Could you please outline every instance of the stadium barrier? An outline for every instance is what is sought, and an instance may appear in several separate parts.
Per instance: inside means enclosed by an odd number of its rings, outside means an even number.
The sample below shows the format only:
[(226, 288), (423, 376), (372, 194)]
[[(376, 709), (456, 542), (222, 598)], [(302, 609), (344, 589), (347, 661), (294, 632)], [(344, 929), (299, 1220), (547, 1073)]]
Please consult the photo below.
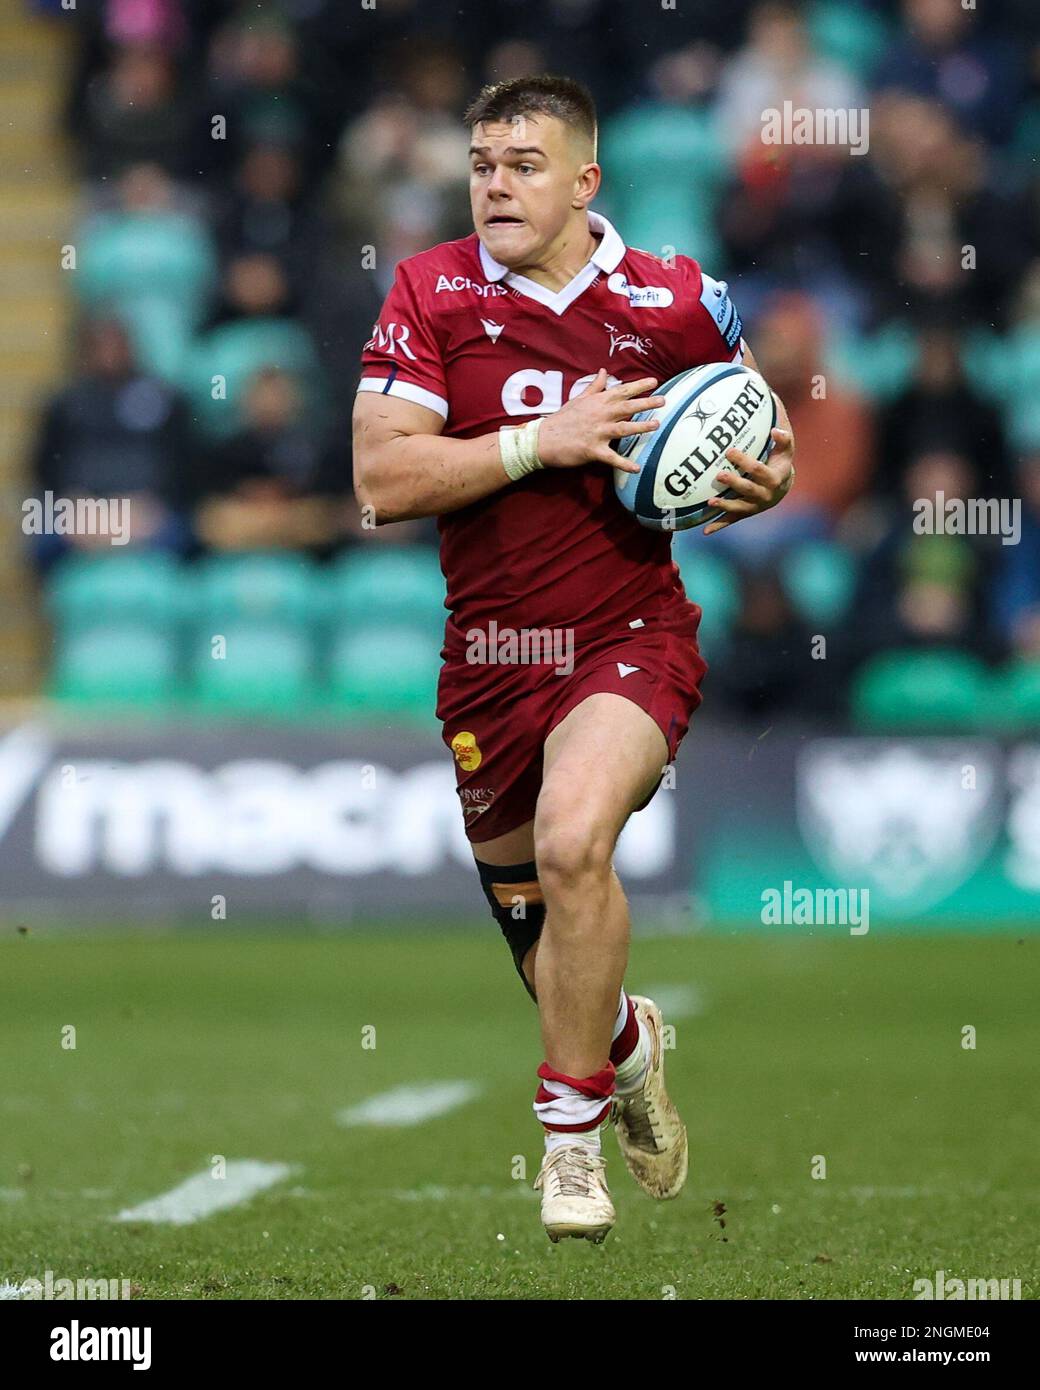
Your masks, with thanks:
[[(299, 923), (423, 917), (482, 922), (480, 893), (458, 807), (450, 758), (436, 735), (417, 730), (66, 722), (58, 715), (0, 727), (0, 919), (28, 923), (41, 914), (64, 926), (88, 925), (110, 917), (147, 923), (166, 916), (197, 924), (261, 915)], [(1040, 921), (1040, 740), (823, 735), (780, 723), (763, 734), (699, 723), (654, 801), (624, 830), (615, 861), (641, 921), (667, 931), (738, 925), (766, 930), (827, 930), (833, 925), (791, 909), (801, 892), (867, 891), (873, 931), (937, 925), (982, 929)], [(710, 731), (712, 757), (702, 755)]]

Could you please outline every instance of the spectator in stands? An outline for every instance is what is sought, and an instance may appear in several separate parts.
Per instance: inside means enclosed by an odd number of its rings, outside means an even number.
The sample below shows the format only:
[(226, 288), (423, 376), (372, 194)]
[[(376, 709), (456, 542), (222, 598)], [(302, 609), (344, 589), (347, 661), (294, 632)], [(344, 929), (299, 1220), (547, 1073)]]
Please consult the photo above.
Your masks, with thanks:
[[(328, 377), (335, 381), (356, 381), (359, 346), (370, 337), (400, 260), (425, 250), (440, 239), (442, 205), (437, 193), (421, 183), (408, 183), (388, 193), (384, 210), (373, 218), (364, 234), (343, 232), (335, 254), (324, 257), (313, 268), (302, 291), (301, 310), (319, 348)], [(353, 401), (348, 397), (342, 401), (346, 411), (341, 431), (344, 437), (350, 436), (349, 414)]]
[(881, 89), (899, 89), (947, 105), (969, 130), (991, 143), (1003, 144), (1011, 137), (1024, 93), (1024, 67), (1019, 51), (1007, 35), (980, 33), (976, 7), (963, 5), (962, 0), (903, 0), (902, 11), (905, 28), (878, 64), (877, 81)]
[(259, 370), (248, 382), (244, 394), (242, 428), (211, 448), (204, 480), (205, 495), (196, 508), (196, 530), (203, 543), (213, 550), (322, 548), (338, 540), (345, 527), (345, 493), (351, 481), (341, 468), (335, 489), (341, 496), (331, 503), (333, 462), (324, 439), (305, 409), (305, 394), (294, 376), (273, 366)]
[(174, 55), (158, 41), (141, 41), (114, 48), (107, 66), (88, 81), (83, 103), (82, 147), (87, 175), (96, 179), (116, 177), (132, 165), (144, 162), (155, 163), (174, 176), (187, 176), (196, 166), (201, 133), (199, 108), (179, 73)]
[(814, 656), (814, 633), (794, 609), (776, 570), (768, 564), (751, 564), (741, 568), (741, 604), (728, 641), (720, 655), (711, 661), (712, 698), (725, 713), (749, 719), (772, 718), (779, 714), (825, 715), (837, 712), (844, 666), (837, 648), (825, 650), (825, 660)]
[(138, 358), (144, 367), (173, 381), (181, 379), (190, 343), (207, 311), (218, 280), (216, 254), (208, 227), (176, 203), (176, 189), (165, 172), (156, 165), (131, 166), (119, 180), (117, 208), (96, 214), (86, 222), (79, 235), (79, 262), (72, 283), (86, 305), (93, 311), (114, 311), (130, 325)]
[(270, 141), (249, 146), (235, 171), (231, 186), (217, 204), (214, 225), (221, 256), (225, 262), (238, 253), (262, 253), (277, 256), (288, 275), (295, 294), (301, 294), (325, 250), (328, 233), (323, 219), (306, 191), (304, 167), (296, 147), (291, 143)]
[(979, 497), (978, 479), (970, 459), (963, 453), (938, 450), (917, 455), (905, 472), (900, 503), (891, 510), (887, 530), (864, 562), (855, 609), (860, 655), (865, 656), (888, 647), (957, 647), (991, 660), (1003, 654), (1004, 646), (991, 621), (994, 574), (1003, 549), (998, 537), (956, 534), (953, 527), (940, 525), (932, 531), (914, 527), (916, 518), (928, 515), (921, 510), (921, 504), (941, 502)]
[(715, 119), (708, 106), (718, 68), (718, 52), (704, 44), (690, 44), (657, 60), (650, 72), (651, 98), (630, 105), (604, 124), (601, 153), (607, 177), (604, 190), (597, 202), (623, 231), (627, 242), (663, 256), (670, 246), (701, 261), (707, 267), (719, 266), (721, 254), (716, 224), (717, 202), (728, 170)]
[(1003, 412), (1004, 426), (1014, 448), (1033, 452), (1040, 437), (1040, 392), (1036, 389), (1040, 376), (1040, 257), (1030, 265), (1016, 291), (1007, 316), (1012, 320), (1011, 330), (1002, 335), (995, 334), (989, 325), (976, 327), (972, 341), (979, 349), (985, 379), (999, 399)]
[(224, 274), (224, 300), (210, 327), (194, 344), (190, 376), (192, 397), (201, 431), (212, 438), (227, 438), (242, 427), (247, 385), (264, 367), (278, 367), (297, 376), (306, 395), (307, 408), (323, 426), (325, 395), (318, 359), (310, 334), (295, 315), (290, 286), (280, 261), (270, 254), (254, 252), (233, 257)]
[(309, 160), (312, 170), (320, 170), (326, 162), (336, 129), (335, 94), (312, 74), (325, 70), (321, 53), (304, 54), (302, 42), (289, 22), (270, 6), (259, 12), (249, 6), (216, 33), (209, 49), (207, 109), (226, 120), (219, 138), (211, 141), (218, 168), (227, 171), (235, 166), (249, 147), (259, 143), (293, 143)]
[(396, 528), (364, 526), (353, 495), (352, 480), (346, 451), (316, 425), (313, 413), (306, 408), (306, 394), (298, 377), (272, 366), (259, 370), (246, 385), (242, 428), (210, 449), (195, 514), (196, 532), (211, 550), (302, 549), (322, 554), (359, 535), (398, 544), (421, 537), (431, 540), (436, 528), (424, 522), (413, 522)]
[[(801, 6), (781, 0), (763, 0), (751, 14), (746, 44), (724, 67), (719, 86), (718, 113), (721, 136), (732, 159), (760, 161), (780, 154), (780, 147), (763, 144), (764, 113), (771, 109), (782, 110), (785, 100), (800, 108), (838, 110), (861, 106), (862, 101), (857, 82), (846, 69), (820, 56), (810, 43)], [(783, 146), (784, 157), (812, 160), (833, 158), (837, 150), (824, 145)]]
[[(880, 188), (863, 147), (870, 148), (864, 97), (857, 80), (846, 68), (821, 55), (811, 42), (805, 16), (798, 6), (770, 2), (755, 9), (746, 47), (723, 68), (717, 110), (728, 166), (728, 185), (718, 201), (718, 226), (732, 272), (739, 273), (744, 313), (753, 314), (757, 298), (777, 289), (800, 288), (828, 301), (829, 313), (858, 324), (870, 312), (872, 281), (881, 278), (868, 258), (889, 240), (887, 230), (896, 220), (893, 197)], [(798, 144), (791, 133), (773, 128), (788, 105), (794, 111), (848, 113), (843, 143), (821, 139)]]
[(1014, 491), (1022, 503), (1021, 534), (1019, 544), (1004, 547), (996, 583), (996, 605), (1000, 625), (1013, 654), (1040, 661), (1040, 448), (1028, 452), (1019, 463)]
[(466, 96), (462, 67), (449, 49), (439, 47), (428, 52), (428, 66), (424, 66), (420, 54), (401, 66), (399, 84), (388, 88), (363, 115), (348, 126), (340, 143), (339, 159), (342, 181), (338, 191), (343, 214), (354, 228), (371, 230), (375, 221), (386, 222), (392, 205), (406, 195), (435, 201), (440, 236), (463, 235), (472, 230), (468, 217), (468, 161), (469, 133), (459, 118)]
[(797, 483), (785, 505), (786, 516), (778, 509), (757, 518), (753, 536), (741, 537), (736, 527), (718, 533), (718, 540), (741, 555), (782, 548), (806, 539), (817, 539), (830, 535), (846, 511), (865, 492), (873, 465), (872, 415), (858, 394), (835, 381), (825, 367), (822, 315), (808, 295), (786, 294), (772, 297), (749, 335), (761, 373), (786, 403), (797, 446)]
[(879, 443), (874, 494), (894, 498), (902, 491), (902, 477), (911, 459), (928, 450), (970, 450), (980, 482), (988, 496), (1009, 496), (1010, 481), (1005, 440), (999, 413), (977, 393), (964, 371), (960, 335), (941, 323), (925, 328), (920, 336), (913, 378), (904, 391), (884, 410), (879, 419)]
[(1021, 193), (994, 179), (992, 158), (980, 140), (965, 137), (951, 112), (938, 103), (891, 92), (875, 100), (871, 128), (872, 158), (881, 178), (900, 200), (900, 213), (894, 241), (888, 248), (887, 271), (891, 286), (890, 305), (902, 314), (943, 313), (962, 322), (978, 318), (999, 328), (1005, 327), (1007, 302), (1028, 264), (1030, 253), (1029, 210)]
[(678, 47), (693, 40), (712, 46), (723, 54), (725, 67), (744, 40), (751, 13), (757, 8), (755, 0), (728, 0), (723, 5), (716, 0), (684, 0), (678, 13), (659, 4), (635, 5), (629, 0), (607, 0), (607, 21), (595, 36), (603, 46), (597, 65), (600, 69), (592, 83), (600, 110), (608, 114), (647, 96), (651, 69), (661, 59), (675, 53)]
[[(183, 398), (163, 381), (138, 369), (124, 324), (113, 318), (96, 318), (83, 325), (78, 356), (84, 365), (81, 374), (54, 397), (45, 410), (35, 451), (34, 480), (39, 498), (49, 491), (56, 498), (128, 499), (131, 544), (182, 552), (190, 545), (190, 531), (183, 515), (190, 453), (188, 413)], [(67, 551), (111, 543), (107, 535), (37, 536), (34, 547), (36, 562), (45, 569)]]

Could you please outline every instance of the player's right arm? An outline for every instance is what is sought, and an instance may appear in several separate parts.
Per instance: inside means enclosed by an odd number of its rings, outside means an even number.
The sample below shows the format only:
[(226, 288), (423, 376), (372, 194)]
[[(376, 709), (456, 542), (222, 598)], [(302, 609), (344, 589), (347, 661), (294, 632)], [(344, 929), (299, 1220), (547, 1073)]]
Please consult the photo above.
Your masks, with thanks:
[(501, 461), (497, 434), (462, 441), (442, 437), (444, 419), (435, 411), (411, 401), (387, 395), (358, 393), (353, 420), (354, 491), (359, 505), (377, 524), (438, 515), (470, 504), (509, 484)]
[[(443, 436), (444, 418), (436, 408), (396, 395), (362, 391), (356, 398), (353, 426), (354, 489), (359, 504), (377, 524), (439, 515), (460, 509), (512, 484), (503, 466), (498, 431), (467, 440)], [(664, 405), (664, 398), (645, 395), (658, 383), (652, 377), (608, 387), (606, 370), (602, 368), (584, 393), (541, 420), (537, 452), (544, 466), (566, 468), (596, 462), (636, 473), (639, 469), (609, 447), (611, 439), (657, 429), (657, 421), (632, 422), (632, 415)]]
[[(354, 415), (354, 484), (357, 500), (376, 524), (434, 516), (458, 510), (512, 485), (503, 463), (499, 431), (464, 440), (443, 434), (451, 407), (442, 348), (420, 271), (408, 259), (397, 266), (395, 280), (362, 357), (362, 372)], [(586, 392), (540, 421), (537, 456), (544, 467), (573, 467), (592, 462), (637, 471), (610, 447), (610, 440), (657, 427), (655, 422), (631, 423), (631, 416), (664, 401), (646, 399), (646, 393), (658, 383), (651, 379), (609, 387), (606, 370), (601, 370)]]

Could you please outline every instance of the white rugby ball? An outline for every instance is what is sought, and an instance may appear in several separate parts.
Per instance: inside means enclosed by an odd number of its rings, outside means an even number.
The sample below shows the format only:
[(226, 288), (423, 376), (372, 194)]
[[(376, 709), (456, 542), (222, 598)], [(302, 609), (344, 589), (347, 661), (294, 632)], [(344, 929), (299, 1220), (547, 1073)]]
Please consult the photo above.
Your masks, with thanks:
[(737, 363), (712, 363), (680, 373), (653, 393), (667, 399), (662, 409), (638, 413), (633, 420), (658, 419), (661, 426), (655, 431), (626, 436), (615, 444), (616, 451), (641, 466), (638, 474), (614, 470), (616, 496), (642, 526), (660, 530), (684, 530), (726, 514), (714, 505), (718, 498), (735, 495), (716, 481), (717, 472), (733, 468), (724, 455), (731, 446), (763, 461), (772, 448), (770, 433), (777, 419), (775, 398), (761, 374)]

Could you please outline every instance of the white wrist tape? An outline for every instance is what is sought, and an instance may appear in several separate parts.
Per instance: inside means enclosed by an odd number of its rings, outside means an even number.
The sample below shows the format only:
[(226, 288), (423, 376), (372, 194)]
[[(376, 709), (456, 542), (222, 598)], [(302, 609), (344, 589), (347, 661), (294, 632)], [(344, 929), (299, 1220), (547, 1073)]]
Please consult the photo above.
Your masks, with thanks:
[(538, 455), (538, 432), (543, 419), (539, 417), (519, 427), (502, 426), (499, 431), (499, 444), (501, 460), (505, 471), (511, 481), (515, 481), (532, 472), (545, 467)]

